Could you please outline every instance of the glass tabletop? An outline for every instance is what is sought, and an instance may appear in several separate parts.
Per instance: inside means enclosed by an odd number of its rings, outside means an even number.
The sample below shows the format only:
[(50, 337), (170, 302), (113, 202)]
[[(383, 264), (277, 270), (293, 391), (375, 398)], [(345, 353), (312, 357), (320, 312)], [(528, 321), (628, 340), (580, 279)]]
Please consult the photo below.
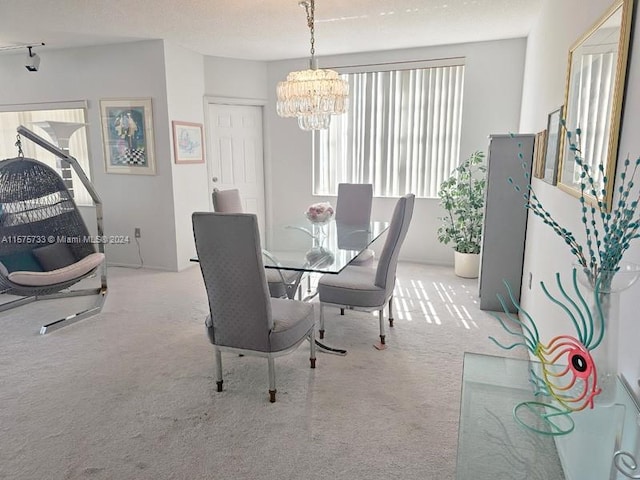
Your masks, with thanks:
[(619, 379), (614, 405), (570, 413), (576, 428), (569, 434), (555, 436), (538, 433), (524, 427), (515, 420), (513, 412), (515, 406), (521, 402), (545, 402), (543, 397), (535, 396), (530, 378), (530, 370), (539, 370), (540, 364), (526, 360), (465, 353), (462, 385), (456, 478), (460, 480), (533, 479), (569, 479), (574, 480), (635, 478), (640, 472), (629, 467), (638, 457), (640, 449), (639, 409), (629, 387), (623, 379)]
[(366, 249), (387, 230), (390, 223), (375, 221), (365, 225), (347, 225), (332, 221), (324, 225), (314, 224), (308, 222), (285, 225), (274, 228), (271, 232), (268, 247), (265, 253), (265, 267), (304, 272), (333, 273), (338, 273), (345, 267), (358, 255)]

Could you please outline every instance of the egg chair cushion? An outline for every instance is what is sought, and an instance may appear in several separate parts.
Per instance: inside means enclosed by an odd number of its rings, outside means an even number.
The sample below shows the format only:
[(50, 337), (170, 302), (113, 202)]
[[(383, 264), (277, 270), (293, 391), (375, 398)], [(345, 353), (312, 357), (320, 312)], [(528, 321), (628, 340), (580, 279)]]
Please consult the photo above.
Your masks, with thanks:
[(77, 278), (80, 278), (93, 270), (103, 262), (105, 257), (103, 253), (96, 252), (91, 254), (72, 264), (58, 269), (43, 272), (23, 271), (17, 271), (9, 273), (7, 277), (12, 283), (25, 286), (47, 286), (64, 283)]

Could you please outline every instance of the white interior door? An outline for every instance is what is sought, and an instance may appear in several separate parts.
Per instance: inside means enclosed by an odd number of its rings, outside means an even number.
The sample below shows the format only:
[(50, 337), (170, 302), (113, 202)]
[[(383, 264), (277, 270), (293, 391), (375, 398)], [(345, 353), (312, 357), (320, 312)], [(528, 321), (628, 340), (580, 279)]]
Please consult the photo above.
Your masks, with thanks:
[(208, 122), (208, 143), (210, 147), (210, 155), (208, 155), (209, 187), (210, 194), (215, 187), (221, 190), (235, 188), (239, 190), (245, 212), (256, 214), (262, 237), (264, 236), (265, 216), (262, 107), (258, 106), (209, 103)]

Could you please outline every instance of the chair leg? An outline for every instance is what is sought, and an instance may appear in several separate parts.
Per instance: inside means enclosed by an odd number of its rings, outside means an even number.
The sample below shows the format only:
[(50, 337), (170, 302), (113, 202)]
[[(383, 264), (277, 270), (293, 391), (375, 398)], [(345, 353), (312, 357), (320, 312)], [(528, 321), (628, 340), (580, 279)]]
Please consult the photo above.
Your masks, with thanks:
[(276, 397), (275, 374), (275, 368), (274, 359), (272, 356), (268, 356), (269, 383), (269, 392), (270, 402), (273, 403), (276, 401)]
[(223, 390), (222, 368), (221, 359), (221, 351), (216, 347), (214, 347), (215, 352), (216, 364), (216, 383), (218, 392), (222, 392)]
[(322, 302), (320, 302), (320, 315), (319, 330), (319, 334), (320, 340), (324, 338), (325, 329), (324, 331), (324, 306)]
[(384, 308), (379, 309), (379, 315), (380, 335), (380, 339), (382, 344), (385, 344), (385, 337), (384, 316)]
[(389, 326), (391, 327), (395, 326), (393, 324), (394, 320), (393, 315), (393, 296), (391, 296), (388, 303), (389, 313), (388, 317), (389, 316), (388, 320), (389, 322)]
[(316, 350), (315, 331), (315, 327), (311, 330), (309, 338), (310, 342), (310, 368), (315, 369), (316, 367)]

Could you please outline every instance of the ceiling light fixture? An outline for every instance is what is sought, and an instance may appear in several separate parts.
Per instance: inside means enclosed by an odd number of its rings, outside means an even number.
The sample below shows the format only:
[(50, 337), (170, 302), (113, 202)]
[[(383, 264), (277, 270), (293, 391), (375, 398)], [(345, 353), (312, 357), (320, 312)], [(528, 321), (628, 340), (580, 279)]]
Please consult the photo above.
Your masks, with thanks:
[(32, 51), (33, 45), (29, 45), (31, 46), (27, 46), (28, 51), (28, 55), (25, 66), (26, 69), (31, 72), (35, 72), (38, 71), (40, 62), (40, 56), (36, 53)]
[(286, 81), (279, 82), (277, 86), (277, 114), (282, 117), (298, 117), (299, 127), (303, 130), (316, 130), (329, 128), (331, 115), (341, 114), (347, 111), (348, 103), (348, 82), (342, 79), (336, 71), (327, 69), (318, 69), (315, 55), (314, 20), (315, 0), (304, 0), (298, 3), (306, 9), (307, 23), (310, 30), (310, 54), (310, 69), (301, 71), (295, 71), (288, 74)]

